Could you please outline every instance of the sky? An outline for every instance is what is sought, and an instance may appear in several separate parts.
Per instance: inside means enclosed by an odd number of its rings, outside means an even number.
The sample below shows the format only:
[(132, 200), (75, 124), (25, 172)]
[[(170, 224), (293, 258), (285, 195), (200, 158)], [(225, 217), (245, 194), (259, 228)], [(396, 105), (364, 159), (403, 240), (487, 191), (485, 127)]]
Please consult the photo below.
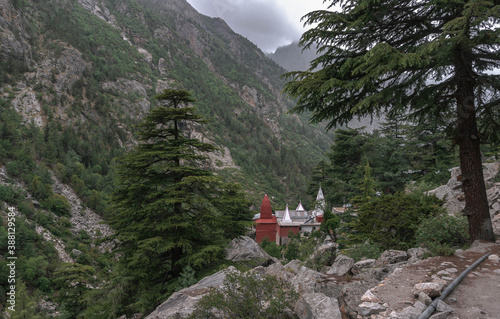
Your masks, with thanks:
[(314, 10), (326, 9), (331, 0), (324, 4), (322, 0), (187, 0), (197, 11), (205, 15), (213, 17), (219, 17), (225, 20), (228, 25), (237, 33), (241, 34), (254, 43), (265, 53), (274, 52), (278, 47), (286, 45), (298, 40), (304, 31), (303, 24), (300, 20), (306, 14)]

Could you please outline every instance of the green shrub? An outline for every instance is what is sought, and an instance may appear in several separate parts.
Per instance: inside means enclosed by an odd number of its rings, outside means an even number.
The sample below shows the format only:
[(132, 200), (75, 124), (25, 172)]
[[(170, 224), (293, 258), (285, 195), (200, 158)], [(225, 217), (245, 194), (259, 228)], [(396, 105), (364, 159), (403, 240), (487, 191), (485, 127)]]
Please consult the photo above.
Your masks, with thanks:
[(377, 259), (381, 255), (382, 251), (379, 245), (368, 240), (363, 243), (352, 246), (344, 252), (348, 256), (355, 260), (356, 262), (362, 260), (363, 258), (372, 259)]
[(189, 287), (194, 284), (198, 282), (198, 281), (195, 276), (195, 272), (191, 266), (187, 265), (188, 266), (184, 267), (180, 274), (180, 276), (178, 280), (178, 285), (175, 290), (178, 291), (185, 288)]
[(53, 290), (52, 289), (51, 284), (49, 279), (44, 276), (41, 277), (37, 279), (39, 280), (36, 281), (36, 285), (39, 290), (45, 293), (47, 293), (51, 294)]
[(244, 274), (228, 273), (221, 288), (215, 289), (201, 299), (197, 305), (195, 311), (187, 318), (233, 318), (248, 319), (259, 318), (263, 319), (270, 318), (289, 318), (284, 312), (286, 308), (292, 309), (298, 297), (298, 295), (289, 284), (281, 281), (277, 278), (269, 275), (262, 276), (248, 273)]
[(70, 212), (71, 208), (71, 206), (69, 202), (66, 197), (63, 196), (58, 194), (54, 194), (49, 198), (47, 199), (46, 204), (47, 208), (51, 211), (57, 215), (62, 216), (68, 216)]
[(265, 237), (260, 244), (261, 248), (265, 251), (271, 256), (280, 259), (282, 258), (282, 252), (281, 247), (276, 244), (276, 243), (269, 240), (269, 238)]
[(437, 197), (433, 196), (397, 193), (393, 195), (386, 195), (378, 197), (372, 201), (361, 206), (358, 212), (358, 219), (352, 223), (356, 238), (363, 241), (369, 239), (373, 242), (378, 244), (383, 250), (388, 249), (407, 249), (415, 245), (415, 232), (421, 221), (429, 216), (435, 216), (444, 210), (441, 208), (442, 202)]
[(12, 187), (13, 186), (5, 185), (0, 185), (0, 201), (3, 201), (8, 203), (9, 204), (14, 205), (18, 204), (23, 196), (22, 195), (19, 190)]
[(464, 246), (469, 242), (468, 225), (467, 219), (464, 217), (456, 217), (443, 213), (434, 217), (424, 220), (419, 226), (416, 232), (416, 242), (430, 250), (433, 255), (451, 255), (456, 249)]

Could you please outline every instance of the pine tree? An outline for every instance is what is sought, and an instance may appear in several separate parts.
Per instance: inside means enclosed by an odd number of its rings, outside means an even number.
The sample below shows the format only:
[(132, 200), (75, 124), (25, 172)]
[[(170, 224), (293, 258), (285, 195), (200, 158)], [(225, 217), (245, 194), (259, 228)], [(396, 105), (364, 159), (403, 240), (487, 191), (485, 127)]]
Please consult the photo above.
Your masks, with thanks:
[(372, 200), (376, 195), (376, 185), (375, 181), (371, 176), (371, 169), (370, 164), (367, 157), (365, 156), (361, 165), (359, 165), (359, 169), (362, 169), (363, 173), (362, 177), (358, 181), (356, 191), (356, 195), (351, 199), (351, 203), (356, 206), (364, 204)]
[[(312, 120), (316, 122), (328, 120), (328, 129), (347, 122), (355, 116), (360, 116), (388, 111), (390, 115), (406, 114), (422, 123), (431, 118), (438, 118), (453, 125), (453, 141), (458, 144), (466, 206), (464, 212), (468, 219), (471, 240), (495, 241), (493, 232), (482, 172), (480, 145), (481, 139), (486, 137), (480, 130), (493, 135), (490, 140), (500, 137), (500, 125), (498, 107), (500, 100), (500, 75), (490, 71), (500, 67), (500, 2), (479, 0), (438, 1), (420, 0), (374, 0), (348, 1), (332, 0), (332, 5), (341, 4), (342, 11), (336, 12), (326, 10), (312, 12), (306, 15), (306, 24), (318, 24), (302, 35), (301, 44), (308, 48), (318, 44), (319, 57), (312, 61), (309, 70), (293, 72), (286, 74), (292, 80), (285, 85), (285, 92), (298, 100), (294, 112), (312, 111)], [(447, 117), (453, 110), (455, 119), (451, 121)]]
[[(188, 91), (170, 89), (155, 97), (164, 104), (154, 109), (138, 127), (140, 143), (121, 160), (117, 168), (118, 181), (117, 188), (112, 197), (110, 224), (116, 231), (115, 237), (119, 240), (123, 255), (120, 260), (123, 270), (136, 286), (136, 294), (145, 289), (158, 298), (163, 294), (172, 292), (175, 288), (174, 280), (178, 277), (185, 266), (190, 265), (195, 269), (219, 260), (223, 255), (225, 245), (235, 236), (242, 235), (252, 216), (244, 196), (236, 185), (222, 183), (220, 178), (205, 168), (208, 158), (205, 154), (216, 149), (213, 145), (187, 136), (186, 129), (207, 122), (200, 115), (195, 114), (195, 108), (185, 105), (194, 101)], [(151, 301), (145, 301), (146, 304), (138, 307), (152, 307)], [(152, 300), (153, 304), (159, 300)]]

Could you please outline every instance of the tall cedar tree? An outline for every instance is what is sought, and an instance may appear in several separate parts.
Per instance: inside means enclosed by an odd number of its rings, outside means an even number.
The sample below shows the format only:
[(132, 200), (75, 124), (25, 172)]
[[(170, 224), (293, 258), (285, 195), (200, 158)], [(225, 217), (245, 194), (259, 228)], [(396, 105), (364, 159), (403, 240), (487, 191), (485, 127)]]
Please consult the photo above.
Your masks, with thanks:
[(182, 269), (188, 265), (197, 268), (218, 260), (223, 254), (224, 247), (230, 239), (243, 234), (246, 228), (251, 222), (252, 214), (248, 208), (249, 204), (237, 185), (224, 183), (210, 171), (204, 168), (207, 163), (206, 153), (217, 149), (212, 145), (193, 138), (189, 138), (182, 128), (207, 122), (203, 118), (195, 113), (195, 108), (184, 105), (193, 101), (188, 91), (169, 89), (155, 97), (164, 104), (152, 110), (142, 123), (138, 125), (140, 144), (122, 159), (117, 167), (118, 182), (117, 189), (112, 197), (111, 224), (116, 231), (116, 237), (120, 242), (123, 253), (120, 261), (135, 279), (139, 286), (149, 290), (154, 288), (159, 294), (171, 292)]
[(410, 114), (410, 119), (424, 122), (429, 118), (442, 118), (454, 108), (455, 120), (449, 123), (454, 127), (453, 136), (455, 143), (459, 145), (463, 187), (466, 205), (464, 211), (468, 218), (470, 238), (494, 241), (482, 171), (480, 140), (486, 133), (496, 135), (487, 137), (498, 140), (500, 129), (500, 75), (492, 70), (500, 68), (500, 1), (476, 0), (472, 1), (372, 0), (341, 1), (333, 0), (330, 8), (337, 4), (342, 7), (342, 12), (333, 12), (326, 10), (311, 12), (305, 16), (305, 23), (318, 25), (303, 34), (300, 42), (306, 49), (317, 44), (319, 57), (312, 61), (308, 71), (286, 73), (290, 80), (285, 86), (285, 92), (299, 100), (294, 112), (312, 111), (312, 121), (329, 120), (328, 128), (345, 123), (354, 117), (387, 111), (389, 115)]

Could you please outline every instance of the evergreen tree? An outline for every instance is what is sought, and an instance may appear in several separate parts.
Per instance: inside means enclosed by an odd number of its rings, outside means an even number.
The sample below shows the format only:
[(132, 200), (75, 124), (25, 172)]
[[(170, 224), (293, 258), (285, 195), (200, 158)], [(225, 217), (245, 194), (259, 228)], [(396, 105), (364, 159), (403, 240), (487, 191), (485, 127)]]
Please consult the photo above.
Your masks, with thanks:
[(431, 118), (445, 119), (454, 110), (453, 134), (454, 142), (458, 144), (466, 206), (464, 212), (468, 219), (471, 240), (494, 241), (494, 237), (483, 178), (480, 148), (481, 135), (479, 129), (498, 137), (500, 133), (498, 106), (500, 102), (500, 75), (490, 70), (500, 67), (500, 3), (496, 1), (471, 0), (467, 1), (391, 0), (377, 1), (373, 0), (349, 1), (332, 0), (332, 6), (339, 4), (343, 7), (339, 13), (326, 10), (312, 12), (306, 15), (306, 24), (318, 24), (302, 35), (301, 44), (307, 48), (318, 44), (320, 56), (312, 61), (309, 70), (302, 72), (298, 71), (286, 74), (292, 80), (286, 84), (284, 92), (299, 100), (294, 112), (312, 111), (312, 121), (329, 120), (328, 128), (347, 122), (355, 116), (380, 113), (387, 110), (391, 114), (407, 114), (422, 123)]
[(110, 224), (116, 231), (115, 237), (119, 240), (123, 255), (120, 260), (123, 270), (137, 290), (135, 294), (147, 289), (149, 295), (148, 300), (139, 301), (138, 310), (154, 306), (164, 294), (172, 293), (176, 286), (175, 280), (180, 274), (182, 269), (188, 265), (196, 269), (216, 261), (222, 257), (225, 245), (235, 236), (242, 235), (252, 216), (244, 196), (238, 188), (231, 184), (225, 184), (209, 170), (205, 169), (207, 162), (206, 153), (216, 150), (214, 146), (194, 138), (187, 137), (186, 128), (207, 122), (201, 116), (196, 114), (194, 108), (184, 105), (194, 101), (188, 91), (170, 89), (155, 97), (164, 104), (154, 109), (150, 113), (138, 127), (140, 144), (121, 160), (117, 168), (118, 181), (117, 188), (112, 197)]
[(376, 185), (375, 181), (371, 176), (371, 169), (370, 164), (367, 157), (365, 156), (362, 163), (359, 168), (363, 170), (363, 178), (359, 179), (357, 185), (356, 194), (351, 200), (352, 205), (361, 205), (366, 203), (372, 200), (376, 195)]

